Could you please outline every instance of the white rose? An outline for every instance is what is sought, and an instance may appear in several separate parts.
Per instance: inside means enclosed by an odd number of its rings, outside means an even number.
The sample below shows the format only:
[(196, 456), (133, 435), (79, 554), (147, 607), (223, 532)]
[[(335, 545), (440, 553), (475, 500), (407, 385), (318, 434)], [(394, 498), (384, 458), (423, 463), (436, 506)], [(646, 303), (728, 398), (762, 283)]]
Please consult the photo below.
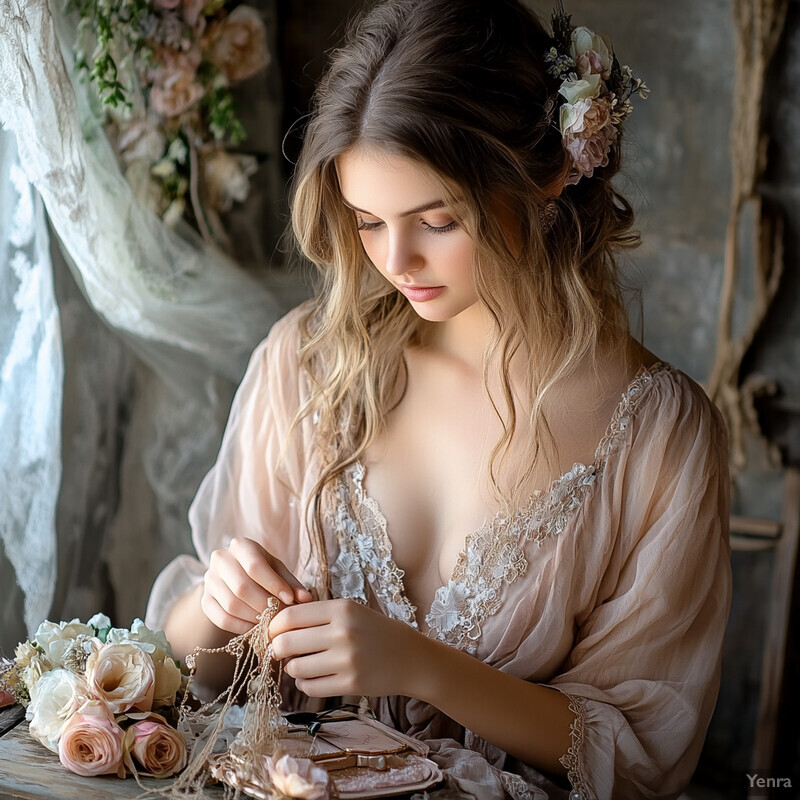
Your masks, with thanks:
[(41, 676), (31, 689), (31, 701), (25, 716), (30, 722), (29, 732), (46, 747), (57, 753), (59, 740), (64, 727), (72, 714), (88, 698), (88, 688), (82, 679), (65, 669), (56, 669)]
[(591, 50), (597, 53), (600, 57), (605, 72), (610, 71), (613, 61), (613, 47), (608, 37), (602, 34), (597, 34), (585, 27), (576, 27), (572, 34), (571, 47), (571, 54), (574, 59), (586, 52)]
[(174, 704), (177, 691), (181, 688), (182, 676), (180, 669), (169, 655), (165, 654), (161, 660), (154, 656), (155, 680), (153, 702), (154, 706), (159, 705), (170, 706)]
[(94, 696), (104, 701), (113, 714), (119, 714), (133, 708), (143, 711), (150, 711), (152, 704), (155, 681), (155, 667), (149, 654), (133, 643), (107, 643), (101, 648), (91, 653), (86, 663), (86, 681)]
[(34, 638), (36, 642), (44, 651), (44, 655), (54, 667), (63, 667), (63, 657), (70, 648), (75, 640), (82, 634), (88, 637), (93, 637), (93, 631), (88, 625), (81, 623), (77, 618), (69, 622), (56, 623), (45, 621), (39, 627)]
[(114, 644), (127, 644), (135, 646), (148, 653), (152, 659), (155, 671), (155, 677), (153, 701), (155, 705), (173, 705), (176, 694), (181, 684), (182, 676), (179, 668), (172, 657), (171, 648), (163, 631), (149, 629), (142, 620), (137, 618), (133, 622), (130, 631), (123, 629), (113, 629), (108, 633), (107, 642)]
[(569, 133), (576, 133), (582, 131), (584, 126), (584, 117), (586, 113), (592, 106), (592, 99), (584, 99), (571, 104), (569, 103), (562, 105), (560, 112), (560, 129), (563, 136)]
[(564, 81), (558, 92), (567, 99), (567, 103), (574, 104), (581, 100), (590, 99), (598, 95), (601, 87), (601, 75), (594, 74), (581, 79), (573, 81)]
[(138, 644), (143, 649), (152, 654), (164, 654), (171, 653), (171, 649), (169, 644), (163, 631), (149, 629), (142, 620), (137, 618), (133, 622), (130, 632), (130, 641)]
[(100, 613), (96, 614), (87, 621), (87, 625), (100, 630), (111, 627), (111, 621), (107, 615)]

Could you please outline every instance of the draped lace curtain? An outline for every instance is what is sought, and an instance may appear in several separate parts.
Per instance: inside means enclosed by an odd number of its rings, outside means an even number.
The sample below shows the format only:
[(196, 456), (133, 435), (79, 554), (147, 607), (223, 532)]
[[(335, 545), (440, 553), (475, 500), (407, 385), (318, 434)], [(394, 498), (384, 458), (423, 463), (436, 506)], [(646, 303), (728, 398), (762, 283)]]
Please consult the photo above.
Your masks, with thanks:
[[(200, 479), (214, 457), (232, 392), (253, 347), (287, 305), (218, 251), (206, 247), (188, 227), (171, 230), (137, 202), (121, 174), (90, 98), (91, 89), (75, 79), (71, 51), (75, 28), (61, 15), (60, 0), (4, 0), (0, 7), (0, 283), (0, 580), (5, 601), (0, 616), (0, 644), (7, 650), (47, 615), (115, 613), (123, 625), (142, 612), (150, 582), (161, 563), (190, 546), (185, 511)], [(90, 380), (75, 388), (62, 426), (63, 367), (61, 334), (53, 284), (53, 263), (67, 266), (93, 312), (106, 324), (96, 326), (97, 335), (113, 342), (104, 350), (116, 363), (115, 386), (96, 404), (98, 385)], [(67, 382), (86, 375), (94, 348), (73, 348), (74, 366), (67, 361)], [(86, 490), (86, 472), (103, 469), (100, 494)], [(58, 506), (60, 489), (85, 493), (81, 502)], [(63, 483), (61, 479), (62, 430), (66, 430)], [(50, 249), (48, 223), (56, 243)], [(72, 297), (73, 311), (84, 299)], [(85, 422), (94, 414), (93, 432)]]

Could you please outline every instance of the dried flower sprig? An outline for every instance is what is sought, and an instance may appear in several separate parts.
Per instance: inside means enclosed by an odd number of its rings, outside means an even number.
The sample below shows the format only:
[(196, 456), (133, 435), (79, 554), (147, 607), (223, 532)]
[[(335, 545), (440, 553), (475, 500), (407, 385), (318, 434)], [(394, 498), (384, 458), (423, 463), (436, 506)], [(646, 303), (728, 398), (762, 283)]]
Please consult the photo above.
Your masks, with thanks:
[(76, 69), (96, 87), (109, 137), (116, 150), (121, 166), (137, 197), (171, 226), (184, 217), (194, 224), (208, 242), (227, 249), (229, 244), (219, 215), (248, 196), (256, 161), (250, 156), (229, 152), (247, 138), (236, 110), (231, 87), (260, 71), (269, 61), (266, 30), (257, 10), (241, 4), (231, 10), (232, 0), (69, 0), (71, 8), (79, 14)]

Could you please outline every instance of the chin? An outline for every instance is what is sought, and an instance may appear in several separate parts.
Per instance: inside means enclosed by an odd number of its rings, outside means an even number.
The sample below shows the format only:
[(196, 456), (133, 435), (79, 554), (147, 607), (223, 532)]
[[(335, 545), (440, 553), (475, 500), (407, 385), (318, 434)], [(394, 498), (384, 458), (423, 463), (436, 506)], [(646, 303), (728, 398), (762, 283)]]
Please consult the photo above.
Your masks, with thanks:
[(440, 298), (426, 303), (411, 303), (416, 313), (423, 319), (432, 322), (446, 322), (452, 320), (477, 308), (478, 304), (476, 300), (471, 300), (464, 302), (457, 303), (451, 302), (444, 302), (444, 298)]
[(427, 321), (432, 322), (445, 322), (450, 320), (459, 315), (463, 309), (455, 310), (445, 307), (436, 307), (431, 303), (413, 305), (414, 309), (418, 316)]

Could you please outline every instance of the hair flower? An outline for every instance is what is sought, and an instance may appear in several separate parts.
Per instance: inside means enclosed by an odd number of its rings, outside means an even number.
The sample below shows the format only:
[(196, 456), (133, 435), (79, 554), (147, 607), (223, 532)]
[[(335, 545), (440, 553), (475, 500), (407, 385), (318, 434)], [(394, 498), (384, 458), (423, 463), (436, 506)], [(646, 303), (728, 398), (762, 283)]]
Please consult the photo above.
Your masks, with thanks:
[(632, 112), (631, 95), (636, 94), (645, 99), (650, 90), (627, 66), (620, 65), (608, 36), (594, 32), (588, 28), (572, 26), (570, 15), (565, 14), (562, 3), (558, 2), (552, 18), (553, 38), (554, 44), (544, 55), (548, 73), (560, 83), (557, 96), (564, 98), (557, 118), (564, 148), (573, 164), (565, 185), (574, 185), (583, 177), (591, 177), (596, 169), (609, 164), (611, 149), (618, 140), (622, 126)]

